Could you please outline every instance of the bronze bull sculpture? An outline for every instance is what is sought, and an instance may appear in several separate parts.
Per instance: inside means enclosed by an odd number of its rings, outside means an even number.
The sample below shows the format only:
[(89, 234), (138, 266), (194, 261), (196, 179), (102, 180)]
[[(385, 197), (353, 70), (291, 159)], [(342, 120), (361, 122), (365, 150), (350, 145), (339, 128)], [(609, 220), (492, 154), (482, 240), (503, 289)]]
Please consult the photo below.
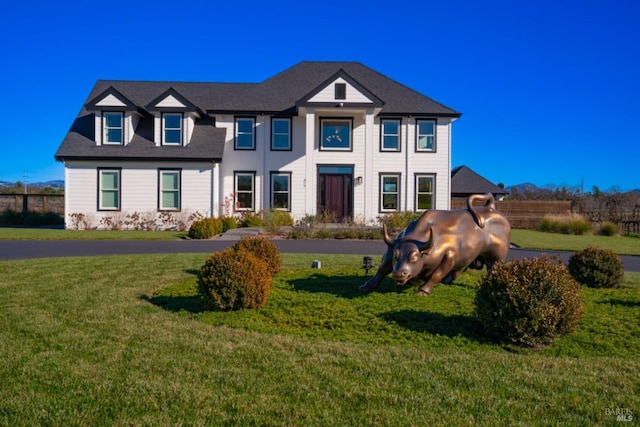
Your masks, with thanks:
[[(389, 235), (386, 225), (383, 225), (383, 236), (388, 248), (375, 275), (358, 289), (364, 292), (371, 291), (377, 287), (384, 277), (390, 274), (398, 285), (405, 285), (409, 280), (417, 278), (425, 281), (418, 291), (418, 295), (429, 295), (434, 285), (439, 282), (451, 283), (467, 268), (481, 269), (485, 264), (490, 269), (496, 261), (505, 261), (510, 247), (510, 225), (506, 218), (496, 209), (494, 197), (489, 193), (482, 195), (472, 195), (468, 197), (466, 209), (446, 211), (442, 210), (427, 210), (419, 218), (412, 222), (393, 240)], [(483, 206), (473, 206), (476, 201), (484, 202)]]

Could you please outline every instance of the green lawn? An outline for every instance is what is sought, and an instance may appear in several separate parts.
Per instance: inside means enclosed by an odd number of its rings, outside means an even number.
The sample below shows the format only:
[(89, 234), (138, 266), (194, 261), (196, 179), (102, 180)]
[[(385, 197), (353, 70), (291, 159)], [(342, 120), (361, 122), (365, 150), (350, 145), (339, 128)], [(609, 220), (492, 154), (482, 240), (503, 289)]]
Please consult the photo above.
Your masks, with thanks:
[(70, 230), (50, 228), (26, 228), (0, 227), (0, 240), (175, 240), (187, 237), (187, 232), (171, 231), (124, 231), (120, 230), (116, 231), (108, 230)]
[[(150, 255), (66, 258), (0, 262), (0, 378), (0, 425), (320, 425), (505, 425), (617, 425), (611, 411), (625, 409), (640, 412), (640, 273), (626, 273), (624, 286), (617, 289), (582, 289), (585, 312), (577, 332), (540, 351), (522, 350), (487, 340), (471, 315), (477, 274), (465, 274), (454, 286), (437, 285), (430, 297), (416, 297), (413, 289), (399, 289), (387, 280), (378, 292), (361, 296), (355, 289), (365, 280), (359, 256), (303, 255), (283, 254), (283, 271), (276, 276), (267, 306), (262, 310), (227, 313), (204, 311), (195, 293), (196, 273), (208, 254)], [(312, 259), (322, 260), (322, 270), (309, 269)]]
[(569, 251), (576, 251), (591, 246), (607, 249), (621, 255), (640, 255), (640, 238), (635, 237), (615, 236), (581, 235), (567, 235), (563, 234), (542, 232), (529, 230), (516, 229), (512, 231), (511, 242), (520, 248)]

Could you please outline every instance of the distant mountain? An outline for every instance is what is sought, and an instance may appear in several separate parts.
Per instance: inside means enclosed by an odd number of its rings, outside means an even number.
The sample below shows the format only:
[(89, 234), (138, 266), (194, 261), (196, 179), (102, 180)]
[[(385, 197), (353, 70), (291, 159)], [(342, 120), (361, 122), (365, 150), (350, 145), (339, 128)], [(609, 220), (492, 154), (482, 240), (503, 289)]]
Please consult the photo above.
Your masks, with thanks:
[[(27, 182), (27, 187), (44, 188), (48, 187), (56, 189), (60, 189), (64, 188), (64, 180), (50, 180), (52, 181), (41, 182), (37, 182), (31, 183)], [(0, 188), (5, 188), (14, 187), (16, 184), (16, 182), (0, 181)]]
[(505, 187), (505, 190), (509, 193), (515, 189), (522, 193), (526, 191), (531, 191), (535, 192), (541, 189), (535, 185), (531, 183), (520, 183), (522, 184), (512, 185), (514, 186)]
[(548, 190), (552, 191), (559, 190), (565, 188), (570, 191), (580, 191), (580, 188), (577, 186), (570, 186), (564, 185), (548, 184), (543, 187), (539, 187), (534, 184), (530, 183), (522, 183), (504, 188), (506, 191), (510, 192), (515, 189), (522, 193), (528, 191), (533, 192), (537, 192), (543, 190)]

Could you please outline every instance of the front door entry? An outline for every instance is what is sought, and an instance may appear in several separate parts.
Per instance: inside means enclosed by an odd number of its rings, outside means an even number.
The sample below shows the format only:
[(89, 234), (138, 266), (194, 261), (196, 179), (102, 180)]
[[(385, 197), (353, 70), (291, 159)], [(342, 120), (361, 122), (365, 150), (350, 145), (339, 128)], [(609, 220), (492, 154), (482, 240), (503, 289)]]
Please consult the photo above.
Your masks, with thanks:
[[(319, 179), (319, 214), (326, 212), (332, 215), (337, 222), (341, 222), (346, 218), (351, 218), (353, 214), (353, 175), (351, 167), (332, 167), (330, 168), (320, 168)], [(350, 173), (339, 173), (344, 171), (348, 168)]]

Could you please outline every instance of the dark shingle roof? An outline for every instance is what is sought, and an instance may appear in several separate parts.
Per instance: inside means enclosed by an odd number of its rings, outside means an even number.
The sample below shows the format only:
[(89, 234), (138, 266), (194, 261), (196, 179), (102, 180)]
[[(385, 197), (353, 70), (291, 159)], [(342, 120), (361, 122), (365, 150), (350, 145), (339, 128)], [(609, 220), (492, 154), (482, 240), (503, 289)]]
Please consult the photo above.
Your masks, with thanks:
[(498, 195), (506, 195), (507, 193), (504, 189), (497, 186), (489, 181), (466, 166), (459, 166), (451, 170), (451, 193), (452, 197), (458, 197), (467, 196), (471, 194), (478, 194), (491, 193), (495, 196)]
[[(260, 83), (220, 83), (98, 80), (72, 126), (55, 155), (56, 160), (88, 158), (209, 160), (218, 160), (222, 158), (225, 135), (225, 130), (215, 128), (207, 117), (207, 113), (274, 113), (295, 114), (298, 103), (337, 73), (345, 74), (377, 98), (378, 105), (382, 102), (381, 115), (413, 115), (457, 117), (461, 114), (357, 62), (302, 62)], [(196, 124), (192, 139), (186, 147), (157, 147), (153, 142), (153, 117), (143, 111), (144, 107), (159, 100), (159, 96), (171, 90), (182, 97), (200, 112), (207, 112)], [(125, 146), (97, 146), (94, 140), (94, 113), (96, 97), (108, 91), (121, 94), (138, 107), (143, 114), (132, 142)]]

